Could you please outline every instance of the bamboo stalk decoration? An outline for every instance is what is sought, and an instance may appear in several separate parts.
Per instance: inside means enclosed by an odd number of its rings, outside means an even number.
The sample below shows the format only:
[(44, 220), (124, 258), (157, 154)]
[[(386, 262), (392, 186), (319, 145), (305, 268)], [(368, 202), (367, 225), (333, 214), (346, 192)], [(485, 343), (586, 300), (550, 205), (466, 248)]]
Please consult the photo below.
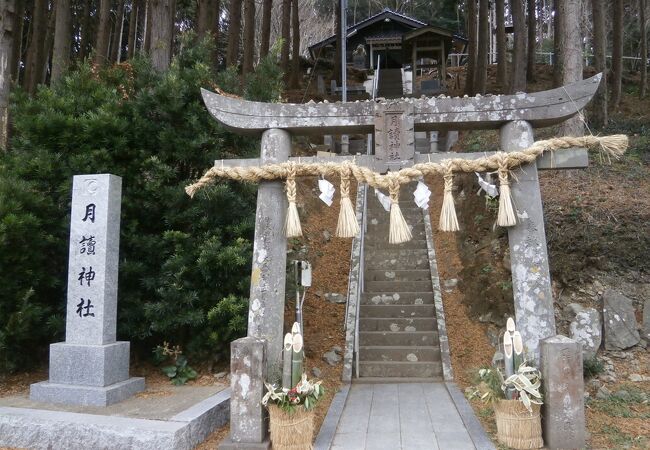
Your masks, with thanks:
[[(506, 379), (515, 374), (518, 368), (523, 362), (523, 354), (524, 350), (523, 341), (520, 332), (516, 330), (515, 323), (512, 318), (508, 318), (506, 325), (506, 330), (503, 337), (504, 370)], [(508, 389), (505, 394), (508, 399), (512, 399), (514, 389)]]
[(283, 359), (282, 384), (283, 389), (292, 389), (292, 364), (293, 342), (293, 337), (291, 333), (287, 333), (284, 338)]
[(184, 188), (191, 198), (197, 191), (213, 182), (217, 178), (225, 178), (240, 181), (255, 182), (286, 179), (287, 198), (289, 203), (286, 225), (286, 233), (288, 237), (302, 236), (302, 232), (296, 204), (296, 193), (295, 176), (341, 176), (341, 195), (339, 216), (335, 235), (346, 238), (357, 236), (360, 230), (350, 196), (350, 179), (354, 177), (358, 183), (365, 183), (377, 189), (389, 190), (391, 201), (389, 243), (401, 243), (411, 239), (411, 234), (402, 214), (398, 203), (400, 186), (428, 175), (442, 175), (445, 182), (445, 192), (439, 227), (444, 231), (455, 231), (459, 229), (453, 198), (453, 175), (457, 173), (484, 172), (497, 171), (499, 175), (500, 195), (497, 222), (500, 226), (514, 226), (518, 222), (510, 188), (510, 171), (519, 166), (533, 162), (545, 152), (580, 147), (598, 151), (607, 158), (618, 158), (627, 150), (628, 139), (626, 135), (563, 137), (536, 142), (527, 149), (514, 152), (496, 152), (477, 159), (449, 158), (437, 163), (432, 162), (420, 163), (383, 175), (349, 161), (338, 163), (331, 162), (313, 163), (288, 162), (261, 166), (237, 167), (214, 166), (197, 182)]
[(295, 387), (301, 379), (303, 372), (304, 351), (303, 344), (303, 337), (300, 328), (300, 326), (296, 321), (292, 328), (293, 343), (292, 347), (291, 368), (291, 381), (292, 387)]

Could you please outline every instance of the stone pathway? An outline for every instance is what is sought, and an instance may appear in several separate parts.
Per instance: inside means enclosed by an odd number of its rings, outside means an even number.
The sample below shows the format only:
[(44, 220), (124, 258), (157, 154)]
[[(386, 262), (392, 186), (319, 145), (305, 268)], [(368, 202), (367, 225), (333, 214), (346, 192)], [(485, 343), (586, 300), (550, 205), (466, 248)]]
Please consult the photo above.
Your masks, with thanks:
[(334, 438), (331, 450), (413, 450), (422, 449), (433, 450), (476, 449), (457, 408), (444, 383), (389, 383), (385, 384), (352, 384)]

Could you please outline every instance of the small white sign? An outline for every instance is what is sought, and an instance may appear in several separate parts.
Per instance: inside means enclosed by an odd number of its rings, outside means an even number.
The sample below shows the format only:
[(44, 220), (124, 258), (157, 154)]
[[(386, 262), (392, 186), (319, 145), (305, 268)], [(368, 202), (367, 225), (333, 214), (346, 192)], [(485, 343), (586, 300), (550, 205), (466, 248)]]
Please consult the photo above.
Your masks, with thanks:
[(388, 212), (390, 211), (391, 203), (390, 197), (382, 193), (382, 192), (375, 188), (375, 194), (377, 197), (383, 208)]
[(333, 184), (324, 179), (320, 179), (318, 182), (319, 190), (322, 192), (319, 196), (320, 199), (329, 206), (331, 206), (333, 202), (333, 198), (335, 191)]
[(423, 182), (419, 181), (416, 189), (413, 194), (415, 203), (419, 207), (423, 209), (428, 209), (428, 205), (431, 194), (431, 192), (427, 186)]
[(476, 175), (481, 189), (479, 191), (481, 190), (485, 191), (487, 195), (493, 198), (498, 196), (499, 192), (497, 186), (489, 183), (482, 178), (480, 174), (475, 172)]

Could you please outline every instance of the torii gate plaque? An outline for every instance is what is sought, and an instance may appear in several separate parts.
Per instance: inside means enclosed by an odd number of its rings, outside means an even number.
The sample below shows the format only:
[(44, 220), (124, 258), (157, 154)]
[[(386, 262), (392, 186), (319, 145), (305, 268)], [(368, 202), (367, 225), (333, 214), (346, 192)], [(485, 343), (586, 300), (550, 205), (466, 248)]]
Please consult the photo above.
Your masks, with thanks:
[[(233, 132), (244, 134), (262, 134), (260, 159), (217, 161), (229, 167), (269, 164), (299, 159), (290, 157), (291, 135), (376, 133), (377, 155), (356, 156), (355, 162), (381, 172), (425, 161), (437, 162), (450, 156), (444, 153), (421, 155), (414, 152), (414, 131), (443, 131), (469, 129), (500, 129), (501, 150), (508, 152), (528, 148), (534, 141), (533, 127), (544, 127), (560, 123), (578, 113), (593, 97), (601, 79), (599, 75), (561, 88), (536, 93), (466, 98), (438, 98), (393, 100), (379, 103), (372, 101), (349, 103), (270, 104), (241, 100), (202, 90), (204, 100), (211, 114)], [(583, 148), (540, 157), (535, 163), (524, 166), (511, 183), (512, 196), (517, 209), (518, 225), (508, 228), (516, 321), (528, 350), (532, 355), (539, 355), (539, 340), (555, 335), (554, 313), (541, 199), (537, 169), (568, 169), (588, 167), (588, 155)], [(258, 193), (248, 325), (248, 336), (267, 340), (268, 368), (277, 366), (281, 354), (285, 293), (286, 239), (283, 230), (287, 205), (281, 182), (260, 182)], [(234, 442), (262, 442), (266, 430), (262, 423), (251, 436), (250, 423), (244, 430), (231, 421), (231, 435)], [(453, 153), (454, 157), (473, 159), (486, 155), (482, 153)], [(303, 163), (329, 161), (334, 158), (302, 158)], [(352, 159), (351, 156), (336, 156), (336, 160)], [(256, 421), (263, 421), (262, 414), (256, 414)]]

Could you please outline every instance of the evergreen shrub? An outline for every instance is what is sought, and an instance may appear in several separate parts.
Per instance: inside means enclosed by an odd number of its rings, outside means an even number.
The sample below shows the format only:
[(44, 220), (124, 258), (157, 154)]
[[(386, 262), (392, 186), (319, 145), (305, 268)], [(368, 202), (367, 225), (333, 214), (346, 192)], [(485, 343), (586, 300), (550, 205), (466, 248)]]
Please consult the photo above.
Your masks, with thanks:
[[(153, 348), (165, 340), (183, 347), (190, 358), (228, 352), (229, 341), (245, 334), (256, 186), (225, 182), (203, 190), (190, 200), (183, 188), (198, 177), (217, 159), (250, 157), (259, 153), (257, 139), (240, 137), (226, 131), (208, 113), (200, 97), (200, 87), (212, 89), (232, 72), (213, 73), (211, 66), (212, 50), (208, 42), (197, 44), (185, 39), (168, 72), (158, 75), (145, 60), (135, 60), (101, 70), (85, 63), (51, 87), (42, 87), (33, 98), (17, 91), (12, 102), (13, 132), (10, 152), (0, 156), (0, 372), (27, 368), (31, 363), (46, 361), (47, 344), (64, 339), (70, 202), (72, 179), (74, 174), (111, 173), (123, 178), (118, 304), (118, 338), (130, 340), (135, 355), (150, 355)], [(266, 101), (279, 98), (282, 86), (275, 53), (271, 53), (241, 90), (250, 99)]]

